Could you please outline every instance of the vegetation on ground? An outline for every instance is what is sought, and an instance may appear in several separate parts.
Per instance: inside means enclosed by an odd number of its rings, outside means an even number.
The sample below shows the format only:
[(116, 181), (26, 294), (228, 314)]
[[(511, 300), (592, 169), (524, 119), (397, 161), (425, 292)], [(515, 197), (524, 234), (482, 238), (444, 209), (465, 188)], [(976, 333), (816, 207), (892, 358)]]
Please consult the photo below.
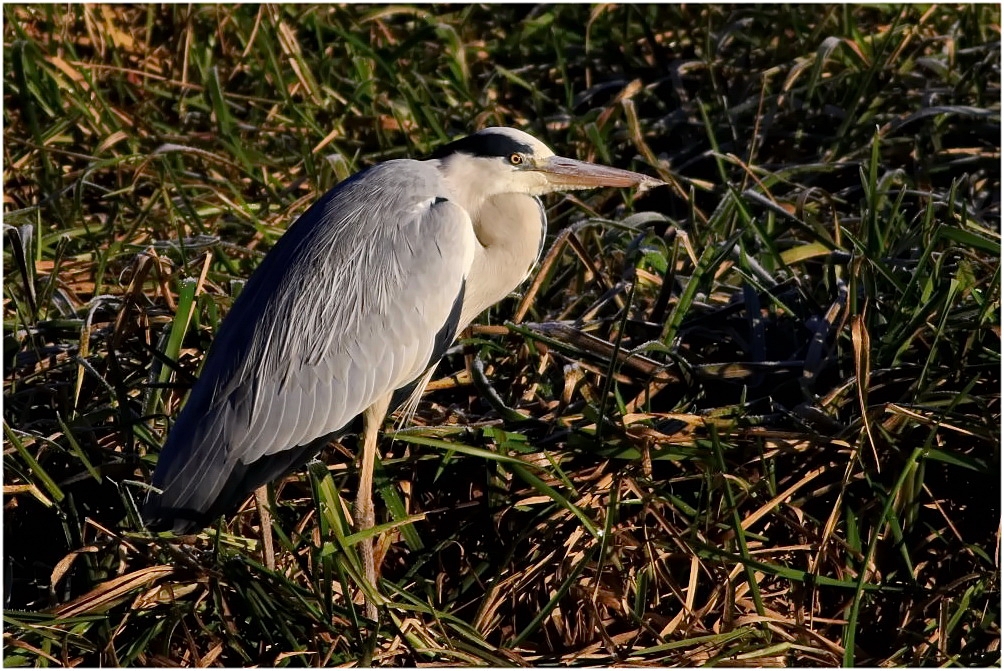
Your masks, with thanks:
[[(4, 13), (4, 665), (700, 665), (1000, 665), (1000, 5), (823, 6), (288, 6), (5, 4)], [(378, 623), (363, 618), (350, 507), (357, 475), (352, 434), (271, 487), (276, 567), (267, 569), (255, 504), (196, 536), (179, 539), (143, 531), (136, 514), (165, 436), (233, 295), (295, 216), (340, 179), (385, 159), (422, 156), (453, 137), (490, 124), (525, 128), (563, 154), (658, 175), (670, 185), (641, 194), (611, 190), (550, 197), (548, 251), (525, 288), (484, 315), (445, 358), (412, 426), (386, 432), (377, 477), (383, 600)]]

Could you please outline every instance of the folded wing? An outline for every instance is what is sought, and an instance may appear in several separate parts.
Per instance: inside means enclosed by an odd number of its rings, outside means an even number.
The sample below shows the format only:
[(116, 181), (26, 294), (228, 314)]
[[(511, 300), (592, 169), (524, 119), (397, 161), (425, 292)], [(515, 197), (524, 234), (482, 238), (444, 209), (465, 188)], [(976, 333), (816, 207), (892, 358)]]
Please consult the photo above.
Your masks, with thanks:
[(350, 178), (325, 195), (290, 227), (252, 276), (223, 323), (197, 381), (160, 454), (153, 485), (163, 492), (150, 496), (143, 514), (151, 525), (183, 532), (226, 512), (251, 491), (307, 459), (319, 439), (338, 431), (377, 399), (420, 378), (456, 336), (465, 283), (477, 243), (468, 214), (448, 199), (437, 170), (419, 161), (390, 161)]

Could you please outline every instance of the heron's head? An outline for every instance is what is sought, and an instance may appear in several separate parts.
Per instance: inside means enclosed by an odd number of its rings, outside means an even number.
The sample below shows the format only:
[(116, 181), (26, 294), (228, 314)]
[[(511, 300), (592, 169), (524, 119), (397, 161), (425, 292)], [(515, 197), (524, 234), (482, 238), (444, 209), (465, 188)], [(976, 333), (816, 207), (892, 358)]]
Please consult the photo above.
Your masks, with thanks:
[(540, 141), (525, 132), (505, 127), (490, 127), (441, 147), (430, 158), (439, 160), (442, 171), (447, 180), (460, 187), (472, 200), (504, 193), (521, 193), (537, 196), (558, 191), (604, 187), (656, 186), (663, 183), (659, 180), (637, 173), (558, 156)]

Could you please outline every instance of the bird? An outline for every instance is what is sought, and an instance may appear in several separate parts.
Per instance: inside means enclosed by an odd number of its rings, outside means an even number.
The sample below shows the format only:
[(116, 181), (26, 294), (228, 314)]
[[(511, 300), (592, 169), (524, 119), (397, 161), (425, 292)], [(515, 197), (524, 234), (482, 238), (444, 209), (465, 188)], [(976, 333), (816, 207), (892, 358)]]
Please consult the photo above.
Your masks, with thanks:
[[(561, 157), (529, 133), (509, 127), (489, 127), (448, 143), (423, 160), (395, 159), (374, 165), (337, 184), (292, 223), (253, 272), (220, 325), (200, 372), (160, 451), (142, 515), (147, 528), (187, 534), (234, 510), (253, 491), (305, 463), (358, 416), (363, 416), (358, 490), (352, 520), (359, 530), (373, 527), (372, 477), (379, 431), (389, 410), (405, 400), (405, 412), (412, 412), (441, 358), (460, 333), (482, 312), (509, 295), (527, 278), (541, 254), (548, 219), (539, 197), (553, 192), (599, 187), (651, 187), (664, 183), (644, 174)], [(372, 539), (366, 539), (360, 549), (366, 582), (376, 586)]]

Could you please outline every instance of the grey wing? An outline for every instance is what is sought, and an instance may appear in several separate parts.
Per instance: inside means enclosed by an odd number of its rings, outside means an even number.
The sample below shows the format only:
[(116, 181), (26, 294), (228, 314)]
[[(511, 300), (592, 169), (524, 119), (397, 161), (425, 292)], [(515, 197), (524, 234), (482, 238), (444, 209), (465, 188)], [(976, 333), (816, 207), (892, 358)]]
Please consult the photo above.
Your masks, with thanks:
[(221, 328), (202, 372), (160, 455), (153, 484), (163, 491), (149, 499), (143, 515), (152, 522), (173, 522), (175, 530), (185, 530), (225, 511), (250, 491), (306, 459), (311, 443), (340, 429), (380, 397), (418, 379), (455, 336), (457, 315), (477, 242), (467, 212), (444, 197), (437, 170), (416, 161), (390, 161), (349, 180), (327, 194), (290, 228), (252, 276)]

